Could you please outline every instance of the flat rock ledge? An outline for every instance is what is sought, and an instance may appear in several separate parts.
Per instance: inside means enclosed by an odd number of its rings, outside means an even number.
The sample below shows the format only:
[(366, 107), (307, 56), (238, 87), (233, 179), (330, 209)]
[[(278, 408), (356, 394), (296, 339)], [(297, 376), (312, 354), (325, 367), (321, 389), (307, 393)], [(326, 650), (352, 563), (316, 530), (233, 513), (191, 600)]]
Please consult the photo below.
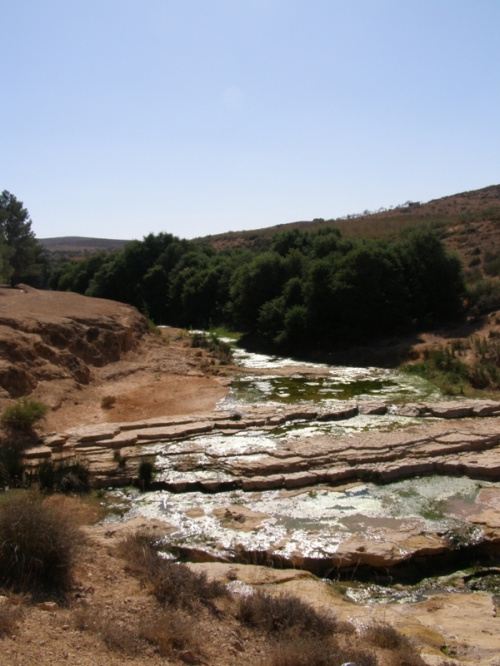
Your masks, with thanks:
[[(145, 459), (155, 463), (156, 474), (152, 489), (165, 489), (175, 492), (198, 490), (216, 492), (238, 488), (251, 491), (279, 488), (293, 489), (323, 484), (336, 485), (354, 480), (388, 482), (415, 475), (436, 474), (459, 475), (492, 480), (500, 479), (500, 403), (470, 400), (422, 404), (390, 405), (382, 403), (345, 403), (332, 410), (321, 410), (303, 405), (283, 408), (256, 406), (241, 412), (218, 411), (178, 417), (158, 418), (137, 422), (88, 425), (65, 432), (46, 434), (39, 445), (25, 451), (25, 464), (34, 467), (47, 460), (57, 463), (77, 459), (88, 464), (93, 486), (102, 487), (131, 484), (136, 480), (140, 463)], [(241, 433), (263, 435), (292, 422), (307, 423), (348, 420), (360, 414), (383, 415), (388, 412), (412, 418), (412, 426), (389, 430), (380, 429), (340, 436), (329, 435), (264, 437), (247, 448), (235, 447), (228, 436)], [(201, 435), (220, 435), (218, 445), (207, 445), (196, 439)]]

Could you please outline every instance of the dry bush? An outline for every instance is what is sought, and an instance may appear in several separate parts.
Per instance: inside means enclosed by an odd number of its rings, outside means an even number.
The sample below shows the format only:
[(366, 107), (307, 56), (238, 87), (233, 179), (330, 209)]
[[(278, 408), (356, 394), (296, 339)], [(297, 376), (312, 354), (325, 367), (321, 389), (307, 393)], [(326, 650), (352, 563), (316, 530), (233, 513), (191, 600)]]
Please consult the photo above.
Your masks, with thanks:
[(144, 621), (139, 630), (140, 637), (157, 647), (160, 655), (168, 657), (173, 655), (178, 651), (188, 651), (199, 653), (199, 642), (195, 631), (195, 627), (192, 616), (189, 615), (182, 611), (169, 609), (167, 608), (152, 622)]
[(269, 666), (331, 666), (332, 664), (339, 663), (338, 656), (337, 646), (327, 644), (327, 642), (319, 641), (315, 638), (294, 636), (296, 637), (288, 637), (276, 644), (273, 648), (268, 662)]
[(255, 593), (241, 598), (237, 614), (238, 619), (243, 623), (270, 632), (281, 632), (292, 629), (297, 630), (301, 633), (319, 636), (327, 636), (335, 631), (338, 622), (333, 614), (316, 611), (312, 606), (291, 595), (272, 596), (259, 591)]
[(14, 634), (23, 615), (21, 608), (12, 604), (7, 601), (2, 602), (4, 603), (0, 603), (0, 639)]
[(116, 401), (116, 397), (112, 395), (106, 395), (102, 397), (101, 402), (101, 408), (105, 410), (107, 410), (112, 409), (115, 405)]
[(374, 622), (365, 627), (362, 633), (363, 638), (372, 645), (385, 649), (394, 650), (410, 644), (409, 640), (388, 623), (378, 622)]
[(205, 573), (198, 573), (193, 571), (186, 565), (163, 560), (159, 557), (160, 565), (157, 570), (153, 586), (153, 592), (158, 601), (162, 604), (178, 608), (192, 608), (200, 603), (211, 607), (214, 599), (228, 596), (228, 591), (225, 585), (217, 581), (209, 581)]
[(330, 642), (325, 639), (320, 641), (317, 637), (292, 634), (287, 634), (273, 647), (267, 666), (339, 666), (345, 663), (354, 663), (358, 666), (377, 666), (378, 662), (375, 656), (355, 647), (347, 649), (342, 648), (335, 642)]
[(9, 501), (0, 507), (0, 585), (15, 592), (30, 593), (34, 598), (42, 595), (61, 596), (71, 588), (73, 570), (78, 552), (83, 543), (83, 535), (68, 516), (54, 507), (43, 504), (40, 500), (24, 496)]
[(380, 622), (374, 622), (366, 627), (362, 633), (363, 640), (376, 647), (393, 652), (393, 661), (400, 666), (425, 666), (425, 662), (421, 658), (408, 638), (399, 632), (392, 626), (386, 623)]
[(209, 581), (205, 573), (198, 573), (191, 570), (188, 566), (167, 560), (158, 552), (158, 548), (153, 537), (145, 533), (139, 533), (126, 539), (121, 545), (120, 550), (127, 560), (129, 570), (138, 577), (149, 584), (154, 595), (161, 604), (166, 606), (189, 609), (201, 604), (213, 607), (213, 599), (230, 596), (228, 590), (224, 584), (217, 581)]
[(155, 568), (158, 557), (158, 549), (155, 543), (155, 536), (147, 531), (139, 531), (126, 537), (118, 546), (119, 553), (124, 557), (127, 562), (127, 570), (141, 580), (148, 580), (150, 577), (150, 572)]
[(103, 614), (103, 609), (95, 606), (85, 606), (77, 609), (74, 613), (73, 618), (75, 628), (80, 631), (88, 631), (98, 636), (105, 644), (108, 649), (129, 655), (133, 655), (139, 653), (141, 649), (141, 641), (138, 635), (130, 626), (123, 623), (114, 618), (105, 617)]

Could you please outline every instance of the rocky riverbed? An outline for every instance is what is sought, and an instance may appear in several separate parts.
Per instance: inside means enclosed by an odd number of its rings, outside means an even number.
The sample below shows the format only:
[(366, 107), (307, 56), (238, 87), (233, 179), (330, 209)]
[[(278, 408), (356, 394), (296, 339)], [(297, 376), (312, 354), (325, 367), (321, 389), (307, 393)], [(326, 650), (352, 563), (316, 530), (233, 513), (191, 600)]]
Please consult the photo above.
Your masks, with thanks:
[[(156, 471), (149, 493), (136, 500), (130, 495), (133, 511), (170, 522), (178, 551), (190, 559), (255, 562), (307, 569), (319, 575), (331, 575), (384, 576), (392, 579), (418, 576), (423, 567), (446, 566), (457, 559), (482, 557), (495, 552), (500, 538), (500, 486), (495, 485), (500, 473), (500, 403), (485, 401), (459, 401), (389, 405), (365, 400), (322, 409), (317, 406), (247, 406), (244, 413), (222, 411), (179, 417), (81, 427), (45, 437), (43, 445), (27, 450), (26, 463), (37, 466), (42, 459), (55, 461), (82, 459), (87, 462), (94, 484), (104, 487), (129, 486), (136, 482), (141, 461), (150, 460)], [(413, 480), (412, 486), (402, 490), (399, 499), (401, 507), (424, 491), (414, 478), (434, 475), (446, 479), (457, 477), (444, 494), (438, 489), (420, 513), (368, 509), (355, 498), (367, 496), (367, 488), (383, 483), (386, 507), (396, 481)], [(469, 506), (446, 515), (444, 503), (466, 495)], [(489, 483), (462, 490), (460, 477)], [(353, 431), (338, 434), (350, 424)], [(373, 491), (367, 502), (374, 502)]]
[[(107, 609), (129, 598), (114, 559), (113, 543), (129, 530), (147, 529), (156, 531), (167, 553), (190, 562), (191, 566), (242, 590), (248, 586), (289, 591), (360, 625), (373, 620), (392, 623), (416, 642), (427, 664), (498, 664), (497, 604), (500, 592), (497, 549), (500, 531), (498, 457), (500, 404), (494, 401), (445, 400), (431, 387), (383, 369), (310, 366), (288, 360), (239, 353), (241, 368), (222, 368), (203, 350), (190, 348), (186, 332), (167, 329), (158, 340), (147, 336), (140, 316), (115, 304), (68, 295), (60, 303), (51, 293), (3, 291), (2, 333), (11, 365), (5, 368), (2, 399), (5, 405), (15, 397), (18, 385), (10, 383), (15, 353), (22, 358), (41, 349), (46, 356), (21, 366), (34, 387), (32, 395), (51, 407), (40, 444), (25, 451), (27, 466), (84, 460), (112, 513), (104, 523), (88, 528), (92, 556), (82, 561), (81, 580), (87, 581), (91, 603), (101, 595), (100, 576)], [(114, 317), (118, 336), (123, 326), (129, 336), (112, 359), (89, 353), (88, 345), (72, 345), (68, 351), (86, 367), (84, 380), (71, 373), (63, 343), (74, 339), (75, 326), (89, 344), (108, 340), (108, 317)], [(136, 486), (141, 462), (154, 464), (155, 473), (148, 493)], [(69, 645), (64, 630), (50, 643), (54, 650)], [(22, 629), (33, 638), (40, 618)], [(13, 641), (10, 653), (20, 654)]]

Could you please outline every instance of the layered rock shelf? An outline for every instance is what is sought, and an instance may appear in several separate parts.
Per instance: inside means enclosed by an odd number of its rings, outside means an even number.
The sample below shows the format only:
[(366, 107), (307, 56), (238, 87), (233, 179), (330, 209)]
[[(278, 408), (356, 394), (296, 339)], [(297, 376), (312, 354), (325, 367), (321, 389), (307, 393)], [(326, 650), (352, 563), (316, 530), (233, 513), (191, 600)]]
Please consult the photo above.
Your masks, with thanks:
[[(195, 516), (206, 517), (231, 533), (227, 542), (210, 540), (194, 546), (188, 538), (177, 541), (175, 554), (192, 561), (236, 561), (305, 569), (322, 576), (333, 575), (398, 579), (417, 577), (434, 567), (463, 566), (466, 562), (496, 553), (500, 546), (500, 489), (491, 486), (480, 491), (481, 498), (457, 529), (430, 527), (423, 518), (369, 519), (370, 529), (355, 521), (351, 531), (319, 533), (311, 516), (311, 531), (299, 538), (293, 529), (281, 534), (269, 530), (270, 515), (260, 511), (260, 499), (270, 490), (284, 497), (337, 491), (357, 482), (389, 483), (418, 476), (441, 475), (493, 481), (500, 480), (500, 403), (485, 401), (453, 401), (428, 404), (389, 405), (379, 402), (345, 403), (327, 411), (307, 406), (280, 407), (250, 406), (241, 412), (220, 411), (136, 422), (101, 424), (45, 435), (42, 444), (26, 451), (26, 464), (34, 467), (44, 460), (59, 462), (79, 460), (87, 463), (94, 487), (113, 487), (137, 484), (140, 461), (149, 460), (156, 470), (149, 490), (169, 491), (174, 514), (184, 515), (183, 522)], [(328, 430), (301, 435), (301, 429), (313, 424), (341, 426), (361, 416), (372, 416), (370, 430), (338, 435)], [(408, 418), (408, 427), (373, 427), (373, 420), (388, 414)], [(169, 528), (167, 507), (162, 508), (166, 533), (179, 531), (174, 524)], [(199, 493), (210, 493), (217, 502), (200, 500)], [(248, 540), (237, 537), (247, 532)]]
[[(329, 411), (307, 407), (248, 407), (241, 413), (223, 411), (129, 423), (98, 424), (46, 435), (42, 444), (25, 452), (27, 465), (36, 466), (43, 460), (59, 461), (77, 458), (88, 463), (93, 484), (97, 486), (124, 485), (135, 481), (141, 460), (156, 458), (159, 462), (154, 488), (180, 492), (195, 490), (215, 492), (236, 488), (251, 491), (278, 488), (300, 488), (322, 484), (334, 485), (353, 480), (371, 480), (383, 483), (415, 475), (438, 474), (457, 475), (494, 480), (500, 478), (500, 403), (485, 401), (453, 401), (428, 404), (387, 405), (382, 403), (348, 403)], [(349, 420), (360, 414), (383, 415), (389, 410), (394, 414), (418, 419), (419, 425), (389, 430), (382, 429), (339, 436), (323, 434), (304, 437), (283, 435), (255, 443), (243, 450), (232, 445), (229, 436), (238, 433), (265, 433), (288, 424)], [(207, 447), (196, 438), (203, 434), (222, 436), (218, 447)]]

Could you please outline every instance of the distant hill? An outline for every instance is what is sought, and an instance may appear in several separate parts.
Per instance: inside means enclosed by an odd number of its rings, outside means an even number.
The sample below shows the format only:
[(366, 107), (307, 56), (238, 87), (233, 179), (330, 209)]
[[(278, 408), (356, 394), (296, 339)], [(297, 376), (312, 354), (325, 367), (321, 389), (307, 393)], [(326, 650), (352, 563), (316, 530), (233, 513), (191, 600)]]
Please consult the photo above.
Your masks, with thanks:
[(218, 249), (240, 246), (262, 249), (269, 244), (270, 237), (278, 232), (294, 228), (310, 230), (323, 226), (333, 226), (339, 228), (344, 236), (359, 237), (378, 237), (396, 233), (404, 228), (426, 223), (435, 226), (447, 227), (451, 225), (471, 223), (475, 221), (495, 218), (500, 220), (500, 185), (492, 185), (484, 188), (448, 196), (425, 203), (410, 201), (389, 208), (349, 215), (342, 218), (323, 219), (319, 218), (309, 221), (299, 221), (253, 230), (221, 233), (196, 239), (197, 241), (207, 243)]
[(50, 254), (67, 256), (69, 258), (76, 258), (80, 255), (91, 254), (102, 251), (109, 252), (116, 250), (122, 250), (126, 244), (131, 241), (118, 239), (92, 238), (73, 236), (67, 237), (37, 238), (37, 240)]
[[(333, 226), (339, 228), (344, 236), (377, 238), (382, 236), (395, 235), (405, 228), (427, 223), (437, 230), (448, 247), (458, 252), (466, 268), (484, 269), (493, 262), (500, 261), (500, 185), (492, 185), (481, 189), (464, 192), (423, 203), (414, 201), (409, 201), (389, 208), (349, 215), (342, 218), (292, 222), (254, 230), (227, 232), (195, 239), (197, 242), (210, 244), (218, 250), (241, 246), (257, 250), (266, 250), (270, 245), (272, 236), (278, 232), (293, 228), (310, 230), (325, 226)], [(81, 258), (87, 254), (102, 251), (122, 250), (128, 241), (124, 240), (77, 237), (57, 237), (36, 240), (52, 255), (60, 260)]]

